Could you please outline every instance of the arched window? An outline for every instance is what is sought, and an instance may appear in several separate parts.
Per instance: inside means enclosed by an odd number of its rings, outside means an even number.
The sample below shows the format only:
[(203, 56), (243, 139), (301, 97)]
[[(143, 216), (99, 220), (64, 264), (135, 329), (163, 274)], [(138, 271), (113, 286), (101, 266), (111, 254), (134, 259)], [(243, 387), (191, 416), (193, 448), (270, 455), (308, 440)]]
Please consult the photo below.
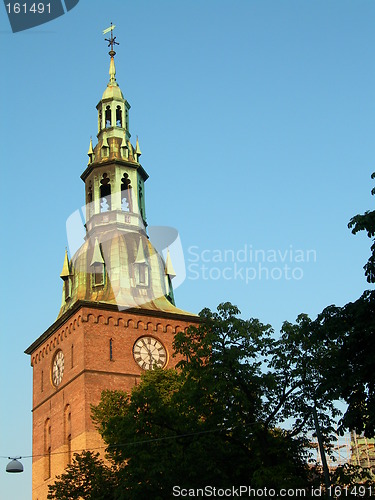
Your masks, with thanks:
[(67, 459), (69, 466), (72, 462), (71, 457), (72, 452), (71, 449), (71, 435), (68, 435), (67, 440), (67, 445), (68, 451), (67, 450), (68, 461)]
[(91, 217), (93, 214), (94, 209), (93, 204), (93, 192), (91, 182), (88, 188), (87, 196), (87, 200), (89, 217)]
[(111, 116), (111, 110), (110, 106), (106, 106), (105, 113), (105, 128), (107, 128), (111, 127), (112, 123)]
[(109, 356), (111, 361), (113, 361), (113, 339), (111, 338), (109, 342)]
[(100, 201), (100, 211), (103, 212), (109, 211), (111, 208), (111, 189), (110, 180), (105, 172), (100, 182), (100, 196), (101, 200)]
[(144, 199), (143, 188), (141, 180), (139, 180), (138, 187), (138, 193), (139, 207), (140, 213), (144, 223), (146, 224), (145, 214), (144, 205)]
[(71, 408), (69, 404), (68, 403), (65, 407), (64, 414), (64, 441), (66, 449), (66, 465), (71, 464), (71, 430), (72, 432), (71, 425)]
[(51, 477), (51, 423), (49, 418), (47, 418), (45, 422), (44, 429), (44, 449), (45, 461), (44, 474), (44, 478), (47, 479)]
[(116, 126), (118, 127), (122, 127), (122, 111), (120, 106), (117, 106), (116, 109)]
[(131, 188), (132, 188), (130, 179), (129, 178), (127, 173), (124, 173), (122, 178), (121, 181), (121, 209), (124, 211), (128, 212), (132, 212), (132, 205)]

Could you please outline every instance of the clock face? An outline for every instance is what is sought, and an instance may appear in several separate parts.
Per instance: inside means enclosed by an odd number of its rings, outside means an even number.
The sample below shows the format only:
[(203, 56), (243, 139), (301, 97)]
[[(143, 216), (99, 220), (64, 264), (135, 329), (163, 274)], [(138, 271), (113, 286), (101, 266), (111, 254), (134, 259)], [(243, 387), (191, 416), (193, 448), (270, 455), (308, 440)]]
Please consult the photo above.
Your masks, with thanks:
[(53, 384), (57, 387), (61, 382), (63, 377), (64, 369), (64, 356), (62, 351), (60, 350), (55, 356), (52, 367), (52, 378)]
[(165, 348), (161, 342), (154, 338), (149, 336), (143, 336), (138, 339), (135, 343), (133, 349), (133, 354), (135, 360), (141, 368), (147, 370), (152, 369), (155, 367), (164, 367), (167, 361), (167, 353)]

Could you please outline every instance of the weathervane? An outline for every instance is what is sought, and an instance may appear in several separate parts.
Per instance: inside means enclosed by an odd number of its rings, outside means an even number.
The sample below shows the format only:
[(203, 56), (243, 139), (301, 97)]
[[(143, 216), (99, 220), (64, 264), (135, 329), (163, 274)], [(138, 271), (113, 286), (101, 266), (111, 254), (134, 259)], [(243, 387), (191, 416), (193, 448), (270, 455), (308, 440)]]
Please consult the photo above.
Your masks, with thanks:
[(109, 53), (111, 56), (112, 58), (115, 54), (114, 48), (113, 50), (114, 45), (119, 45), (119, 43), (115, 41), (116, 39), (117, 38), (113, 36), (113, 31), (115, 27), (115, 25), (112, 25), (112, 21), (111, 24), (111, 26), (103, 31), (103, 35), (109, 32), (111, 32), (111, 37), (110, 39), (106, 39), (104, 40), (109, 42), (108, 47), (111, 47), (111, 51)]

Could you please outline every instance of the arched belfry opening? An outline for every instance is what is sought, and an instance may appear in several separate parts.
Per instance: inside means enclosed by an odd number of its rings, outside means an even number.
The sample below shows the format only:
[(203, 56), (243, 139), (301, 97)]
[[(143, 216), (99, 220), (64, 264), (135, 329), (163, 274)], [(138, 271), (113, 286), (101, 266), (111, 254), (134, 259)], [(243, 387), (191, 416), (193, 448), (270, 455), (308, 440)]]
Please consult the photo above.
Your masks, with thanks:
[(139, 180), (138, 185), (138, 198), (139, 210), (143, 221), (146, 226), (145, 208), (143, 186), (141, 180)]
[(100, 211), (102, 212), (106, 212), (110, 210), (111, 210), (111, 189), (110, 180), (107, 174), (108, 173), (104, 173), (101, 180), (100, 181)]
[(98, 131), (100, 132), (102, 128), (102, 111), (100, 108), (98, 116)]
[(108, 128), (112, 126), (111, 113), (111, 109), (109, 105), (107, 105), (105, 111), (105, 128)]
[(89, 217), (91, 217), (94, 211), (93, 202), (93, 190), (91, 180), (87, 191), (87, 201)]
[(90, 184), (88, 188), (87, 201), (88, 203), (92, 203), (93, 199), (93, 194), (91, 181)]
[(122, 127), (122, 110), (120, 105), (119, 104), (116, 108), (116, 126), (118, 127)]
[(133, 211), (132, 206), (131, 186), (131, 182), (127, 173), (124, 173), (122, 178), (121, 181), (121, 209), (124, 211), (128, 212), (132, 212)]

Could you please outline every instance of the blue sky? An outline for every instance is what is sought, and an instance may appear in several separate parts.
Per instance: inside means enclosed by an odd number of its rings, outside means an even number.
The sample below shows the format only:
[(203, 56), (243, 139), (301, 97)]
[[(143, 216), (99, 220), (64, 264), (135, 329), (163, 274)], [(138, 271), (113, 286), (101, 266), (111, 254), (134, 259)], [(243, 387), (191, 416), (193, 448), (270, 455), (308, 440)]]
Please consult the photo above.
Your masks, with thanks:
[[(1, 366), (0, 455), (31, 455), (32, 370), (24, 350), (55, 321), (61, 302), (62, 283), (59, 277), (67, 240), (65, 226), (68, 216), (84, 204), (84, 185), (79, 177), (86, 167), (89, 139), (97, 134), (96, 106), (108, 81), (109, 56), (102, 32), (113, 21), (119, 45), (116, 58), (117, 80), (130, 105), (130, 129), (133, 141), (139, 135), (143, 166), (150, 176), (146, 184), (146, 205), (149, 225), (176, 227), (185, 253), (186, 281), (175, 291), (177, 306), (193, 312), (230, 300), (239, 307), (243, 317), (257, 317), (278, 329), (284, 320), (293, 321), (302, 311), (314, 318), (328, 304), (342, 305), (359, 297), (367, 285), (362, 268), (369, 255), (370, 242), (365, 235), (352, 236), (346, 225), (351, 217), (373, 207), (371, 173), (374, 169), (375, 96), (374, 37), (375, 4), (370, 0), (262, 1), (148, 1), (82, 0), (71, 12), (43, 26), (13, 35), (4, 8), (0, 16), (1, 58), (1, 144), (2, 208)], [(0, 493), (6, 500), (31, 500), (31, 459), (24, 459), (25, 474), (5, 475), (6, 459), (0, 459)], [(276, 261), (240, 262), (243, 249), (276, 256)], [(288, 279), (281, 270), (288, 264), (296, 279)], [(235, 257), (224, 262), (213, 261), (225, 253)], [(246, 268), (252, 279), (245, 281)]]

